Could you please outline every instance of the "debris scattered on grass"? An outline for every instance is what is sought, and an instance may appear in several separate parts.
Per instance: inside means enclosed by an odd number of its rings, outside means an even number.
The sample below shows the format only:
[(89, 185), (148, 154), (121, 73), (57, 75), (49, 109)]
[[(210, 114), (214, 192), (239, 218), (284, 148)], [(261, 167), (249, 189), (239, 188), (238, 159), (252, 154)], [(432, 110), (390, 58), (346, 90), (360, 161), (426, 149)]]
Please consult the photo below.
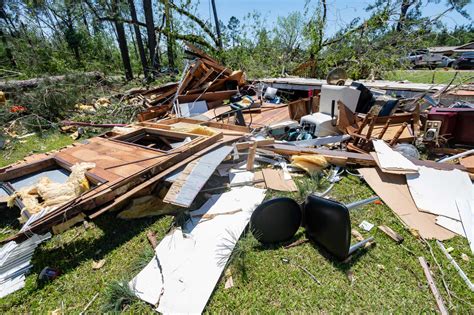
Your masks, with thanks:
[(93, 261), (92, 264), (92, 269), (96, 270), (100, 269), (105, 265), (106, 259), (102, 259), (98, 261)]

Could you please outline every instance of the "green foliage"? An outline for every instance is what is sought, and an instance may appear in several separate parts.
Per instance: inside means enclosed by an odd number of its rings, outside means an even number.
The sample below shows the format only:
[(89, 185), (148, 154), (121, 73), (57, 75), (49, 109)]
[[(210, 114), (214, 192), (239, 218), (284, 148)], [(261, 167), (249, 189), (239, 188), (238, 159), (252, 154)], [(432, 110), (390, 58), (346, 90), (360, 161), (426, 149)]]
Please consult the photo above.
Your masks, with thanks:
[(133, 302), (138, 300), (128, 285), (127, 281), (114, 281), (108, 285), (105, 291), (106, 299), (107, 302), (104, 304), (103, 309), (104, 312), (115, 312), (122, 311), (125, 307), (129, 305)]

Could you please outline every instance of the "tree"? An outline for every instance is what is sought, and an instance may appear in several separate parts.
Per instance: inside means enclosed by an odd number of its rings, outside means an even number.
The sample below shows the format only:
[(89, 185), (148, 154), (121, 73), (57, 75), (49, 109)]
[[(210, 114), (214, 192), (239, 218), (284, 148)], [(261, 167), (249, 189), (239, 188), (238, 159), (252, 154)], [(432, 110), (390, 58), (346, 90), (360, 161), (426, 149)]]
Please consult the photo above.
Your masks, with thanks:
[(219, 50), (222, 50), (222, 37), (221, 32), (220, 25), (219, 21), (216, 7), (215, 0), (211, 0), (213, 10), (213, 14), (215, 22), (216, 31), (217, 37), (217, 43)]
[(134, 23), (133, 26), (137, 43), (138, 49), (139, 54), (142, 67), (145, 78), (147, 78), (149, 74), (148, 67), (148, 63), (147, 61), (144, 47), (140, 30), (138, 23), (138, 21), (134, 0), (128, 0), (129, 4), (131, 18)]
[(236, 42), (238, 42), (239, 38), (240, 23), (239, 19), (234, 16), (232, 16), (229, 20), (227, 27), (228, 31), (229, 30), (231, 41), (232, 39), (232, 47), (235, 47)]
[(143, 7), (145, 18), (146, 28), (147, 32), (148, 42), (149, 58), (152, 69), (156, 71), (157, 65), (155, 58), (155, 51), (157, 43), (156, 40), (155, 28), (153, 15), (152, 0), (143, 0)]
[(170, 6), (171, 0), (164, 0), (165, 4), (165, 14), (166, 24), (165, 28), (167, 39), (167, 44), (168, 66), (170, 70), (171, 70), (175, 68), (174, 50), (174, 36), (172, 26), (172, 13), (170, 9)]
[(128, 47), (126, 34), (125, 33), (125, 29), (123, 23), (121, 19), (118, 0), (111, 0), (111, 8), (114, 19), (115, 18), (113, 22), (115, 26), (117, 34), (117, 38), (119, 47), (124, 69), (125, 75), (126, 80), (133, 80), (133, 74)]

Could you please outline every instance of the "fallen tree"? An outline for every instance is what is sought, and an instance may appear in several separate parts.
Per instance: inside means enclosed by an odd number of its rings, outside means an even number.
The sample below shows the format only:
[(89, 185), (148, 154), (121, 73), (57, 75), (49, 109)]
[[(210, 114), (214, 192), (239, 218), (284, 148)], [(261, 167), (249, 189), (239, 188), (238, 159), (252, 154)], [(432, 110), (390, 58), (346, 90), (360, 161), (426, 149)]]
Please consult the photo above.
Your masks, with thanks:
[(45, 82), (56, 83), (66, 80), (67, 78), (76, 77), (94, 79), (98, 81), (104, 79), (105, 75), (101, 72), (93, 71), (94, 72), (78, 73), (55, 76), (36, 78), (24, 80), (6, 80), (0, 81), (0, 91), (9, 92), (16, 90), (23, 90), (30, 89), (38, 87), (41, 83)]

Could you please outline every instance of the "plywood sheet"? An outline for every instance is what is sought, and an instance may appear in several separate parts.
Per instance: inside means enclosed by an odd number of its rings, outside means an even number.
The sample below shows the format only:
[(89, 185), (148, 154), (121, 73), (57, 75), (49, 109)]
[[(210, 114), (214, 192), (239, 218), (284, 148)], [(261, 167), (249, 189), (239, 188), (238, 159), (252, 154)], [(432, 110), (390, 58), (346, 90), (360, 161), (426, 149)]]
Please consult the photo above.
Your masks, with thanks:
[(292, 179), (285, 179), (283, 170), (266, 168), (262, 170), (262, 171), (266, 186), (268, 188), (273, 190), (289, 192), (293, 192), (298, 190), (296, 185)]
[(445, 240), (454, 237), (456, 234), (436, 224), (436, 216), (431, 214), (419, 211), (414, 202), (410, 194), (404, 175), (388, 174), (383, 172), (377, 168), (360, 168), (359, 172), (367, 183), (392, 211), (409, 227), (417, 230), (422, 237), (429, 239)]
[(375, 151), (376, 156), (374, 158), (379, 166), (384, 172), (397, 174), (416, 173), (418, 172), (418, 167), (400, 153), (396, 151), (389, 147), (387, 143), (383, 140), (372, 140)]

